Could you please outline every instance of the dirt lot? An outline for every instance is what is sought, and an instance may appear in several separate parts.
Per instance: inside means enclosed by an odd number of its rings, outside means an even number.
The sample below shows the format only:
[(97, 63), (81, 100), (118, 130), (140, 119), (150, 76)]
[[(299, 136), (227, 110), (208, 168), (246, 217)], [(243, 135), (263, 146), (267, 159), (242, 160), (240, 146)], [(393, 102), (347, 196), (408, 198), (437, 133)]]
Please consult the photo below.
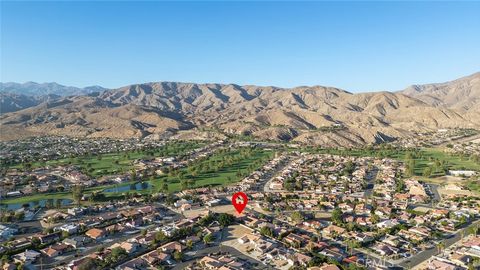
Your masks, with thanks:
[(454, 184), (465, 188), (465, 184), (466, 185), (468, 180), (465, 179), (461, 177), (452, 176), (450, 175), (446, 175), (448, 176), (444, 176), (432, 178), (418, 178), (418, 180), (424, 181), (428, 183), (432, 183), (440, 186), (437, 188), (438, 192), (441, 196), (448, 195), (456, 195), (454, 194), (470, 196), (476, 195), (475, 194), (468, 190), (460, 190), (444, 189), (445, 185), (452, 184)]
[(444, 176), (432, 178), (418, 177), (418, 181), (419, 180), (426, 182), (440, 185), (451, 184), (465, 184), (466, 180), (462, 179), (464, 178), (449, 175), (445, 175), (447, 176)]
[(443, 197), (445, 195), (461, 195), (472, 196), (474, 195), (471, 191), (467, 190), (447, 190), (441, 187), (439, 187), (438, 190), (439, 194)]
[(228, 231), (226, 234), (226, 239), (236, 240), (244, 235), (252, 232), (253, 230), (241, 225), (233, 225), (228, 227)]
[(420, 212), (425, 212), (425, 213), (433, 209), (433, 208), (426, 207), (420, 206), (419, 207), (415, 207), (413, 210)]

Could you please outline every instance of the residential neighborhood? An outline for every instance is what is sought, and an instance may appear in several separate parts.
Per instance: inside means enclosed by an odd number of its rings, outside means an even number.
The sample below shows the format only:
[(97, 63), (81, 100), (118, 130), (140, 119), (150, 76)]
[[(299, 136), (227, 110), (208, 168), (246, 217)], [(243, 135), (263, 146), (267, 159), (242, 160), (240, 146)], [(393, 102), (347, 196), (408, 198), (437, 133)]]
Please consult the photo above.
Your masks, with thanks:
[[(429, 269), (470, 269), (478, 266), (478, 255), (475, 250), (480, 218), (480, 198), (458, 184), (437, 185), (411, 174), (409, 162), (387, 157), (357, 156), (334, 153), (316, 153), (295, 145), (286, 146), (273, 143), (213, 141), (188, 143), (193, 149), (179, 148), (176, 155), (162, 156), (161, 149), (173, 142), (158, 143), (148, 156), (140, 156), (123, 166), (130, 168), (122, 173), (101, 175), (93, 171), (82, 172), (83, 165), (57, 165), (56, 160), (29, 167), (9, 167), (3, 176), (4, 200), (13, 202), (2, 206), (1, 247), (3, 268), (20, 267), (31, 269), (312, 269), (374, 269), (423, 267)], [(248, 205), (240, 215), (231, 204), (232, 195), (239, 191), (247, 193)], [(257, 156), (261, 157), (243, 169), (229, 173), (221, 163), (234, 165)], [(194, 186), (224, 172), (226, 184)], [(20, 199), (44, 194), (46, 199), (24, 203), (14, 203)], [(96, 164), (106, 158), (100, 155), (92, 159)], [(469, 175), (463, 170), (462, 177), (475, 177), (475, 173)], [(202, 180), (201, 176), (206, 173), (210, 176)], [(48, 199), (51, 194), (62, 196)], [(454, 169), (448, 175), (458, 174)]]
[(447, 1), (359, 0), (310, 0), (306, 1), (252, 0), (0, 0), (0, 270), (480, 270), (480, 0)]

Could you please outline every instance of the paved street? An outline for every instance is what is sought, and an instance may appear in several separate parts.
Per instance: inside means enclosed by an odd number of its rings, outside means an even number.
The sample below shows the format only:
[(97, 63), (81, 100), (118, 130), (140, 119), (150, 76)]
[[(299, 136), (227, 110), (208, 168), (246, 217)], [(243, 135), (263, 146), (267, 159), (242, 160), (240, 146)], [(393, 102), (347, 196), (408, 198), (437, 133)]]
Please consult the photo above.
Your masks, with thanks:
[(377, 167), (373, 167), (375, 168), (370, 171), (369, 171), (366, 177), (367, 183), (367, 187), (365, 190), (365, 196), (370, 198), (373, 193), (374, 184), (378, 174), (378, 169)]
[(258, 269), (268, 269), (268, 267), (261, 262), (250, 257), (242, 253), (236, 249), (232, 247), (228, 246), (222, 244), (222, 242), (233, 239), (229, 232), (229, 227), (223, 229), (220, 236), (212, 245), (216, 246), (203, 247), (203, 243), (193, 251), (188, 252), (190, 256), (187, 261), (176, 265), (173, 269), (182, 269), (192, 263), (196, 260), (208, 255), (208, 254), (222, 252), (231, 254), (232, 256), (246, 260), (253, 264)]
[(274, 191), (269, 188), (270, 184), (274, 177), (292, 162), (291, 157), (290, 160), (285, 161), (280, 164), (279, 165), (274, 171), (270, 172), (266, 178), (265, 179), (265, 183), (263, 187), (263, 192), (269, 193), (270, 192), (279, 192), (279, 190), (276, 190)]
[(433, 199), (434, 201), (439, 202), (440, 202), (441, 198), (440, 193), (439, 195), (438, 188), (439, 186), (435, 184), (433, 184), (427, 183), (429, 184), (425, 184), (430, 187), (431, 192), (434, 198)]
[[(412, 267), (420, 264), (433, 256), (438, 254), (438, 252), (437, 248), (431, 248), (433, 249), (426, 250), (419, 253), (409, 259), (405, 260), (401, 263), (399, 265), (405, 268), (410, 268)], [(459, 241), (461, 240), (462, 234), (462, 230), (466, 235), (467, 233), (469, 228), (470, 228), (476, 225), (480, 224), (480, 220), (477, 221), (462, 229), (456, 232), (453, 237), (443, 240), (445, 244), (445, 248), (447, 248)]]
[(235, 257), (243, 259), (249, 261), (258, 267), (256, 268), (259, 269), (266, 269), (264, 264), (259, 261), (253, 259), (253, 258), (246, 256), (234, 248), (228, 246), (222, 245), (218, 245), (220, 246), (215, 246), (202, 249), (199, 251), (197, 251), (195, 255), (190, 260), (176, 265), (173, 269), (175, 270), (179, 270), (184, 268), (192, 263), (196, 260), (201, 258), (207, 255), (212, 253), (216, 253), (220, 252), (229, 253)]

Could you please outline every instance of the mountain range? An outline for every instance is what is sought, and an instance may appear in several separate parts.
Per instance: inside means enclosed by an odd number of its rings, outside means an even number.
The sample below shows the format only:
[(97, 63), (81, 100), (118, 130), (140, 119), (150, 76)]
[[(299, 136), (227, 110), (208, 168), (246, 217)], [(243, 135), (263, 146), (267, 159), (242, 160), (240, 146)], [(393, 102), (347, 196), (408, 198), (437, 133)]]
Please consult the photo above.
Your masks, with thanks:
[(12, 93), (25, 95), (30, 96), (36, 96), (55, 95), (60, 96), (83, 95), (98, 92), (106, 91), (107, 89), (97, 85), (80, 88), (72, 86), (65, 86), (54, 82), (48, 83), (42, 83), (30, 82), (22, 83), (8, 82), (6, 83), (0, 83), (0, 92), (5, 93)]
[[(354, 94), (337, 88), (319, 86), (287, 88), (264, 86), (225, 84), (204, 84), (169, 82), (156, 82), (130, 85), (116, 89), (80, 92), (72, 95), (52, 96), (17, 111), (1, 114), (0, 119), (0, 139), (5, 140), (42, 135), (58, 135), (127, 138), (131, 137), (154, 138), (177, 136), (209, 136), (213, 134), (226, 134), (249, 135), (259, 138), (310, 143), (326, 146), (355, 146), (392, 140), (398, 138), (414, 136), (415, 132), (432, 131), (442, 128), (478, 128), (480, 124), (480, 72), (469, 76), (445, 83), (411, 86), (402, 91), (362, 93)], [(46, 91), (45, 94), (59, 94)]]
[(64, 96), (79, 95), (83, 95), (101, 92), (108, 89), (98, 86), (92, 86), (81, 88), (70, 86), (65, 86), (54, 82), (50, 83), (38, 83), (32, 82), (20, 83), (9, 82), (5, 83), (0, 83), (0, 113), (12, 112), (31, 107), (50, 100)]

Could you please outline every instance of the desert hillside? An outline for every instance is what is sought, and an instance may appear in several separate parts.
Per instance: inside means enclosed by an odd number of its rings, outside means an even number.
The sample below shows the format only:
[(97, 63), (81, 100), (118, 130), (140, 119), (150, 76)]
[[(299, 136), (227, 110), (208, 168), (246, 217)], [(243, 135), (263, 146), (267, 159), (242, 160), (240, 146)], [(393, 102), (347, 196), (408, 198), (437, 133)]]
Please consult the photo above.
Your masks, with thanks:
[(402, 91), (401, 93), (421, 100), (429, 104), (436, 106), (444, 106), (462, 111), (468, 111), (472, 109), (479, 111), (480, 103), (480, 72), (453, 81), (442, 83), (419, 85), (413, 85)]
[(330, 146), (348, 146), (379, 142), (412, 135), (412, 131), (429, 131), (441, 128), (476, 128), (480, 127), (479, 90), (480, 72), (470, 76), (442, 84), (416, 85), (398, 93), (381, 92), (353, 94), (340, 89), (320, 86), (287, 88), (226, 84), (203, 84), (168, 82), (156, 82), (132, 85), (103, 92), (97, 95), (79, 95), (49, 99), (35, 106), (0, 116), (1, 139), (5, 140), (43, 134), (97, 137), (160, 137), (171, 136), (183, 130), (199, 133), (206, 130), (213, 130), (228, 134), (250, 135), (264, 139), (290, 140)]

